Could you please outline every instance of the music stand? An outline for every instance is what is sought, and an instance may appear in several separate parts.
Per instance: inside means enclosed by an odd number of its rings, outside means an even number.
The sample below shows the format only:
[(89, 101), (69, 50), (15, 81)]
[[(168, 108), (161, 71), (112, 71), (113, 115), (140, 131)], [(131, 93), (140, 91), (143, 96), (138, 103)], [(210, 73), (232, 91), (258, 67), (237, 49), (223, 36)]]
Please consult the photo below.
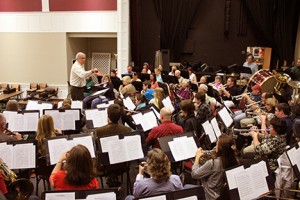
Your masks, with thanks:
[(129, 74), (122, 74), (121, 76), (122, 78), (126, 76), (129, 76), (132, 80), (132, 73), (131, 75)]
[(181, 71), (181, 76), (186, 79), (189, 79), (189, 75), (188, 71), (184, 70)]
[(251, 68), (242, 66), (234, 65), (233, 66), (229, 66), (228, 69), (229, 74), (238, 74), (240, 75), (242, 73), (248, 74), (252, 74), (252, 72)]
[(169, 95), (168, 85), (166, 83), (162, 82), (158, 82), (158, 86), (163, 89), (166, 96), (170, 96)]
[(172, 83), (175, 84), (179, 84), (178, 79), (176, 76), (164, 75), (162, 75), (162, 80), (163, 78), (164, 83), (168, 83), (168, 84)]
[(138, 76), (143, 83), (145, 80), (150, 80), (150, 74), (140, 73), (138, 73)]
[(132, 81), (132, 84), (138, 92), (142, 91), (143, 87), (143, 83), (140, 81)]

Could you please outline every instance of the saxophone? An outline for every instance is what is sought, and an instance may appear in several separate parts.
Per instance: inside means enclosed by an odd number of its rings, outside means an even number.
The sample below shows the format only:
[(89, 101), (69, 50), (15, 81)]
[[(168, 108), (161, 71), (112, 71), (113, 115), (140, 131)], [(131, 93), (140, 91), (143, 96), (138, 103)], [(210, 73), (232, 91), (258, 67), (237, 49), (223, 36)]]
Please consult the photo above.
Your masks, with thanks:
[(2, 175), (4, 179), (5, 180), (9, 182), (11, 182), (11, 183), (16, 181), (17, 175), (11, 170), (10, 170), (6, 164), (7, 163), (4, 163), (1, 159), (0, 161), (0, 172)]

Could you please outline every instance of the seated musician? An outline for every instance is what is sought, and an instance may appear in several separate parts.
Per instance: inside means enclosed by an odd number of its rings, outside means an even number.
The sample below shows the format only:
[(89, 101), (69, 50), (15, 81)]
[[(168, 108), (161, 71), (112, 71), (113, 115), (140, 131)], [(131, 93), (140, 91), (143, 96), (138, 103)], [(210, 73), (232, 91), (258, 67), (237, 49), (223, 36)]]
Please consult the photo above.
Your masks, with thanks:
[(102, 79), (102, 83), (99, 85), (98, 90), (109, 89), (103, 95), (97, 96), (88, 96), (84, 98), (83, 103), (83, 109), (89, 108), (89, 105), (91, 101), (91, 105), (90, 108), (97, 108), (97, 105), (101, 103), (109, 101), (114, 99), (115, 97), (113, 90), (113, 85), (109, 76), (107, 75), (103, 75)]
[(222, 88), (220, 87), (223, 87), (222, 83), (222, 79), (221, 76), (216, 76), (214, 82), (212, 83), (207, 84), (210, 85), (214, 88), (212, 89), (214, 89), (218, 91)]
[(163, 108), (163, 104), (162, 101), (165, 97), (165, 93), (163, 89), (161, 88), (156, 88), (154, 91), (154, 98), (148, 103), (153, 104), (158, 108), (161, 109)]
[(140, 93), (137, 93), (135, 96), (135, 104), (136, 106), (135, 111), (144, 111), (148, 109), (148, 102), (145, 96)]
[[(183, 186), (179, 176), (171, 174), (171, 164), (166, 154), (162, 150), (155, 148), (148, 152), (147, 156), (148, 158), (146, 162), (142, 162), (139, 166), (139, 172), (137, 176), (136, 175), (136, 180), (133, 187), (133, 196), (127, 196), (125, 200), (131, 200), (135, 197), (145, 197), (162, 193), (180, 190), (183, 189)], [(145, 170), (150, 176), (150, 178), (144, 178), (144, 174)]]
[[(259, 108), (259, 106), (258, 104), (261, 100), (261, 86), (259, 85), (255, 85), (253, 86), (252, 87), (252, 92), (249, 96), (247, 93), (243, 93), (242, 96), (242, 100), (240, 101), (246, 101), (244, 102), (248, 105), (251, 105), (250, 108), (253, 111)], [(234, 124), (235, 128), (238, 128), (245, 127), (250, 124), (254, 124), (254, 122), (255, 122), (253, 118), (247, 118), (246, 113), (242, 113), (237, 115), (234, 117)], [(242, 126), (241, 124), (241, 120), (243, 120)]]
[(215, 98), (211, 97), (208, 94), (207, 96), (208, 86), (204, 84), (200, 84), (198, 87), (198, 93), (206, 95), (205, 96), (205, 101), (210, 107), (212, 112), (214, 112), (216, 107), (216, 104), (217, 102)]
[(123, 85), (120, 85), (119, 90), (120, 93), (125, 97), (129, 96), (133, 101), (134, 99), (134, 98), (136, 91), (135, 87), (131, 84), (131, 80), (130, 76), (124, 76), (122, 79)]
[(147, 80), (143, 82), (143, 90), (141, 92), (146, 98), (148, 102), (152, 99), (154, 98), (154, 91), (151, 87), (151, 85), (150, 81)]
[(136, 129), (136, 125), (133, 122), (133, 120), (131, 116), (127, 114), (129, 113), (125, 111), (125, 107), (122, 99), (115, 99), (114, 102), (114, 104), (116, 104), (120, 106), (121, 110), (121, 121), (123, 125), (127, 124), (130, 128), (134, 130)]
[(231, 77), (230, 76), (227, 80), (227, 87), (221, 87), (220, 92), (222, 96), (223, 101), (224, 99), (224, 104), (226, 104), (228, 108), (236, 106), (232, 100), (232, 96), (237, 96), (239, 93), (239, 88), (235, 83), (235, 78)]
[(197, 84), (197, 78), (192, 67), (188, 67), (188, 70), (187, 68), (189, 75), (189, 81), (194, 84)]
[(184, 79), (181, 75), (181, 72), (178, 70), (175, 71), (175, 76), (177, 77), (179, 85), (181, 85), (181, 84)]
[[(251, 69), (252, 73), (253, 74), (255, 74), (258, 70), (258, 65), (257, 65), (253, 55), (252, 54), (248, 54), (246, 62), (242, 65), (245, 67), (247, 67)], [(241, 78), (249, 78), (253, 75), (250, 74), (241, 73)]]
[(162, 72), (161, 68), (155, 68), (154, 72), (155, 71), (156, 80), (159, 82), (163, 82), (162, 78), (162, 74), (161, 70)]
[(199, 83), (200, 84), (207, 84), (207, 78), (204, 74), (204, 76), (201, 76)]
[(183, 128), (180, 126), (172, 122), (172, 113), (169, 107), (163, 107), (160, 111), (160, 118), (161, 124), (158, 126), (153, 128), (148, 135), (147, 140), (146, 138), (146, 143), (148, 146), (152, 146), (152, 148), (160, 148), (159, 141), (158, 143), (158, 138), (165, 136), (171, 135), (175, 135), (183, 133)]
[(44, 115), (40, 117), (38, 123), (38, 128), (37, 132), (36, 139), (38, 143), (38, 155), (41, 156), (45, 156), (46, 154), (44, 143), (44, 140), (49, 138), (54, 137), (57, 135), (62, 134), (61, 130), (60, 129), (56, 129), (54, 128), (54, 124), (52, 116), (48, 115)]
[(153, 90), (157, 88), (158, 88), (158, 83), (156, 79), (156, 76), (153, 72), (151, 75), (150, 73), (150, 77), (151, 89), (153, 89)]
[(175, 71), (178, 70), (177, 66), (175, 65), (173, 65), (171, 69), (171, 70), (168, 75), (173, 76), (175, 76)]
[(180, 100), (186, 100), (191, 98), (191, 91), (189, 87), (188, 88), (188, 84), (189, 84), (187, 79), (185, 79), (181, 82), (181, 86), (180, 89), (176, 91), (176, 94), (179, 96)]
[(19, 111), (19, 105), (17, 101), (15, 100), (9, 100), (6, 105), (6, 111)]
[[(90, 153), (86, 146), (80, 145), (75, 146), (69, 151), (62, 154), (59, 160), (53, 170), (49, 179), (51, 186), (58, 190), (80, 190), (99, 189), (99, 184), (95, 176), (95, 170), (93, 165), (93, 161)], [(66, 162), (66, 166), (63, 167), (63, 162)]]
[(253, 139), (253, 143), (252, 143), (255, 153), (255, 159), (260, 158), (267, 156), (269, 165), (270, 166), (270, 170), (274, 172), (277, 168), (278, 167), (278, 163), (277, 161), (278, 157), (284, 153), (286, 146), (286, 128), (287, 128), (285, 120), (275, 117), (271, 119), (270, 124), (270, 134), (267, 135), (263, 134), (259, 134), (259, 132), (251, 129), (250, 134)]
[(144, 70), (144, 74), (151, 74), (151, 70), (149, 69), (149, 65), (146, 61), (143, 65), (143, 68), (141, 73), (143, 73), (143, 69)]
[(190, 100), (184, 100), (180, 103), (180, 107), (183, 117), (183, 121), (182, 125), (183, 125), (184, 132), (194, 132), (198, 137), (201, 133), (201, 124), (200, 124), (195, 116), (194, 110), (195, 112), (195, 107), (192, 101)]
[(130, 75), (131, 75), (135, 72), (133, 72), (133, 68), (132, 65), (128, 65), (127, 67), (127, 71), (123, 74)]
[(5, 118), (4, 114), (0, 113), (0, 142), (4, 141), (17, 140), (22, 140), (22, 135), (16, 132), (12, 132), (7, 129), (7, 125), (6, 116)]
[(225, 169), (233, 167), (239, 164), (236, 158), (234, 153), (235, 149), (234, 141), (232, 137), (228, 135), (221, 135), (218, 139), (216, 146), (216, 151), (215, 155), (207, 156), (200, 147), (196, 152), (195, 160), (193, 165), (191, 174), (193, 179), (200, 179), (205, 192), (205, 198), (210, 200), (219, 198), (223, 189), (225, 182)]
[(136, 81), (141, 82), (141, 81), (138, 77), (138, 75), (135, 71), (132, 75), (132, 79), (131, 82)]

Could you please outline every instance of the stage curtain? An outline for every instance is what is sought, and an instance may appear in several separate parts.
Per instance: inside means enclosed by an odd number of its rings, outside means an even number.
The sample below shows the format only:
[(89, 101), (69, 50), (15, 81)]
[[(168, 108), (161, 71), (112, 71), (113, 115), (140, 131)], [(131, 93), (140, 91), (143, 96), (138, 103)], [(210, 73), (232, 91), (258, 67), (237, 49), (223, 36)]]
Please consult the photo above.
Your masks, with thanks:
[(161, 27), (160, 32), (160, 49), (170, 49), (170, 61), (180, 61), (181, 56), (187, 36), (188, 29), (193, 21), (194, 17), (197, 12), (197, 10), (201, 1), (199, 0), (153, 0), (155, 5), (156, 11), (161, 23), (160, 26)]
[(287, 1), (283, 0), (244, 0), (248, 9), (251, 19), (250, 23), (253, 22), (252, 26), (255, 35), (261, 40), (259, 45), (272, 48), (272, 57), (271, 66), (275, 66), (278, 59), (280, 66), (282, 65), (284, 60), (286, 60), (288, 64), (291, 64), (294, 58), (295, 46), (299, 16), (300, 0), (291, 0)]

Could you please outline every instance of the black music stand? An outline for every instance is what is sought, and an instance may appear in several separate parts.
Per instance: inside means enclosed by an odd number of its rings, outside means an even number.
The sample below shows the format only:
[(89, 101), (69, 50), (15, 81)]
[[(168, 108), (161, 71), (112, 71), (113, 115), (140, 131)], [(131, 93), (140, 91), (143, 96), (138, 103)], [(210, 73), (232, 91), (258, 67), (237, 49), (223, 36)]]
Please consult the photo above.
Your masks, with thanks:
[(164, 83), (168, 83), (168, 84), (172, 83), (175, 84), (179, 84), (178, 79), (176, 76), (164, 75), (162, 75), (162, 80), (163, 78)]
[(184, 70), (179, 71), (181, 72), (181, 76), (186, 79), (189, 79), (189, 75), (188, 71)]
[(158, 86), (163, 89), (166, 96), (169, 96), (169, 92), (168, 85), (167, 84), (162, 82), (158, 82)]
[(140, 73), (138, 73), (138, 76), (143, 83), (145, 80), (150, 80), (150, 74)]
[(120, 85), (122, 85), (122, 81), (117, 77), (111, 77), (111, 81), (114, 87), (114, 89), (119, 90)]
[(142, 91), (143, 89), (143, 83), (140, 81), (132, 81), (132, 84), (138, 92)]
[(242, 66), (234, 65), (230, 66), (229, 65), (228, 70), (229, 74), (239, 74), (243, 73), (248, 74), (252, 74), (252, 72), (251, 68)]
[(122, 74), (121, 76), (122, 78), (126, 76), (130, 76), (128, 77), (132, 78), (132, 73), (131, 75), (129, 74)]

